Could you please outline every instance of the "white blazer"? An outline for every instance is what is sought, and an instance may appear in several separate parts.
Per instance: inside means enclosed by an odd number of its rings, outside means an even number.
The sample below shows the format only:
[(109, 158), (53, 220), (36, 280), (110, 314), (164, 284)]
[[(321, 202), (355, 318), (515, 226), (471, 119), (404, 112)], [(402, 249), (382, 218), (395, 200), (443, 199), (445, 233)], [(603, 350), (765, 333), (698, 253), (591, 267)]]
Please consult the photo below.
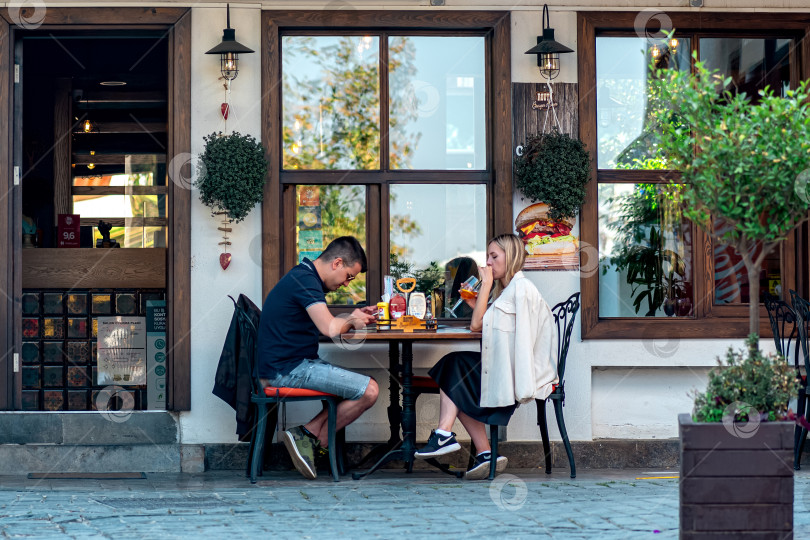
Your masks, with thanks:
[(535, 286), (522, 272), (518, 272), (483, 316), (482, 345), (482, 373), (480, 407), (502, 407), (548, 397), (558, 380), (556, 365), (557, 361), (557, 333), (552, 312)]

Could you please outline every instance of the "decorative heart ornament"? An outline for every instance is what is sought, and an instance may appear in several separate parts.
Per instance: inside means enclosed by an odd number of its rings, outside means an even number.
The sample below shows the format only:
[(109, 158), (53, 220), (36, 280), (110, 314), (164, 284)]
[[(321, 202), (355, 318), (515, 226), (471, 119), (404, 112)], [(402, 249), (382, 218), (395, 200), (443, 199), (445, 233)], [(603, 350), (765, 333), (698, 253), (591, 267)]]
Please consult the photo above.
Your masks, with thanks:
[(221, 106), (221, 112), (224, 119), (226, 120), (228, 119), (229, 111), (229, 104), (227, 103), (222, 103)]
[(220, 253), (219, 261), (221, 266), (223, 270), (227, 269), (231, 261), (232, 255), (229, 253), (222, 253), (221, 255)]

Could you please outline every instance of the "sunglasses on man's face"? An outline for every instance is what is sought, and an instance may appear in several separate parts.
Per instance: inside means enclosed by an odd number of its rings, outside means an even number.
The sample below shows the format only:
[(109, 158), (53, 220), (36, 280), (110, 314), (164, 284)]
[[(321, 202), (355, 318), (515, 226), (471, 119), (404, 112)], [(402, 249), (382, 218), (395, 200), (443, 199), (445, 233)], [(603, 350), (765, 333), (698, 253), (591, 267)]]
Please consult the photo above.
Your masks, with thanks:
[(346, 272), (346, 278), (344, 281), (350, 282), (356, 278), (356, 274), (352, 275), (344, 263), (341, 260), (341, 263), (343, 267)]

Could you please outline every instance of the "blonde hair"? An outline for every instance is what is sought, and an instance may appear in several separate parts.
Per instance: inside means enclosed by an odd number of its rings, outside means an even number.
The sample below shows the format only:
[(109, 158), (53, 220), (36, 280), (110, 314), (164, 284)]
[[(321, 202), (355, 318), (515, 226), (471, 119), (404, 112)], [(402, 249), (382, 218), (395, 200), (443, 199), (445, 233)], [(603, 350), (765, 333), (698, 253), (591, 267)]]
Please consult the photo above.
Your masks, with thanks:
[(500, 280), (496, 281), (493, 287), (492, 296), (493, 300), (499, 297), (503, 290), (511, 281), (516, 273), (522, 269), (527, 254), (523, 243), (515, 234), (501, 234), (493, 238), (487, 243), (487, 247), (494, 242), (499, 247), (505, 252), (506, 272), (503, 281), (504, 285), (502, 285)]

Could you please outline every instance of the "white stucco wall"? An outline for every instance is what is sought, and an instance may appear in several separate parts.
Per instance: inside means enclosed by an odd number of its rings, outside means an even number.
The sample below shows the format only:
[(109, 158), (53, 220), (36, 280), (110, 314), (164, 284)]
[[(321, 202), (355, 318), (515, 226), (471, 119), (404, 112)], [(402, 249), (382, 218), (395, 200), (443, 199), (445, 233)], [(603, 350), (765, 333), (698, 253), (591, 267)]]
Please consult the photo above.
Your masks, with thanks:
[[(704, 386), (707, 370), (731, 343), (740, 347), (743, 340), (581, 340), (579, 323), (572, 338), (566, 375), (565, 419), (571, 440), (590, 440), (594, 438), (677, 438), (676, 415), (691, 409), (690, 390)], [(226, 295), (243, 293), (261, 305), (260, 238), (260, 212), (256, 209), (245, 222), (234, 226), (231, 250), (233, 261), (225, 272), (218, 265), (220, 233), (208, 209), (193, 196), (192, 215), (191, 412), (180, 414), (181, 436), (184, 443), (236, 442), (234, 412), (211, 393), (216, 364), (233, 310)], [(203, 53), (219, 42), (225, 21), (224, 4), (194, 4), (192, 11), (192, 154), (202, 151), (202, 135), (224, 128), (218, 109), (224, 97), (217, 58)], [(371, 375), (381, 382), (382, 390), (378, 404), (347, 430), (348, 440), (387, 440), (387, 346), (366, 344), (352, 351), (330, 344), (322, 346), (322, 358)], [(488, 2), (448, 0), (446, 9), (512, 9), (512, 77), (514, 82), (540, 82), (534, 55), (524, 55), (541, 32), (541, 3)], [(240, 57), (240, 76), (234, 81), (231, 99), (234, 113), (227, 128), (259, 137), (261, 124), (260, 93), (260, 57), (259, 53)], [(527, 272), (551, 306), (580, 289), (579, 271)], [(234, 4), (231, 9), (231, 26), (237, 29), (237, 40), (259, 52), (261, 46), (260, 5)], [(334, 9), (430, 9), (428, 0), (388, 2), (326, 2), (264, 2), (264, 8), (323, 7)], [(550, 8), (557, 40), (576, 50), (576, 7)], [(519, 408), (509, 425), (508, 440), (538, 440), (534, 405)], [(437, 396), (423, 396), (417, 404), (418, 437), (425, 438), (438, 417)], [(424, 371), (452, 348), (419, 344), (414, 347), (416, 371)], [(309, 419), (319, 405), (290, 405), (286, 420), (290, 426)], [(576, 54), (567, 54), (558, 82), (576, 82)], [(705, 0), (719, 8), (752, 7), (751, 3)], [(810, 7), (810, 2), (768, 2), (779, 8)], [(551, 438), (559, 438), (550, 405), (549, 417)], [(633, 1), (623, 4), (623, 9), (639, 9), (645, 6)], [(763, 349), (773, 350), (772, 340), (762, 340)], [(599, 2), (579, 2), (593, 10)], [(671, 2), (672, 9), (684, 9), (681, 2)], [(523, 208), (515, 194), (515, 209)], [(471, 342), (466, 348), (477, 349)], [(464, 433), (459, 423), (456, 431)]]
[[(233, 410), (211, 393), (216, 366), (234, 308), (226, 295), (246, 294), (257, 303), (261, 304), (260, 212), (258, 206), (242, 223), (232, 225), (231, 242), (232, 261), (224, 272), (219, 265), (219, 255), (224, 250), (217, 244), (222, 240), (221, 221), (211, 216), (210, 209), (199, 202), (198, 191), (192, 192), (191, 277), (191, 411), (180, 415), (181, 436), (184, 443), (218, 442), (235, 442), (235, 422)], [(219, 56), (204, 53), (221, 41), (226, 16), (224, 7), (196, 7), (192, 9), (191, 98), (192, 164), (196, 167), (196, 158), (203, 150), (203, 136), (226, 128), (220, 112), (220, 105), (226, 98), (220, 75)], [(239, 76), (231, 84), (231, 113), (227, 122), (228, 130), (252, 135), (260, 140), (261, 115), (260, 94), (260, 8), (235, 8), (231, 6), (231, 28), (236, 28), (236, 40), (258, 52), (239, 56)]]

